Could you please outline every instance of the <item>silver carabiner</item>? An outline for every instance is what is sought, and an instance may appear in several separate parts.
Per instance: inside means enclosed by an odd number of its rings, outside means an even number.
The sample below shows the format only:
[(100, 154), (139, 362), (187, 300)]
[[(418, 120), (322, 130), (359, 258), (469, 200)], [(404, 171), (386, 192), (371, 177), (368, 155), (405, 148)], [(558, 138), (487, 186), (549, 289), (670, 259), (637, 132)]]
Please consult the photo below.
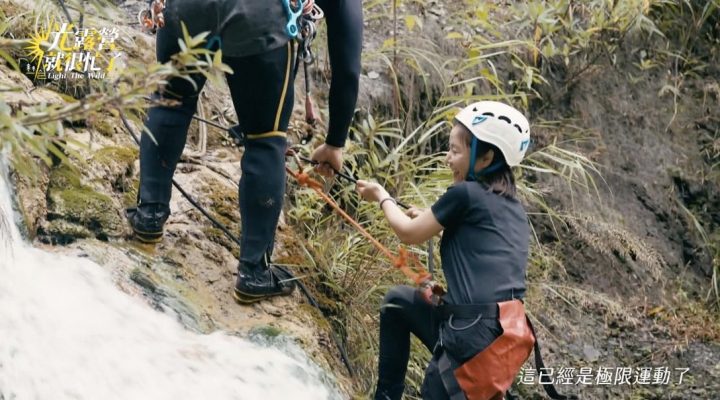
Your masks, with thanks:
[(448, 326), (452, 329), (456, 331), (462, 331), (470, 328), (478, 323), (482, 318), (482, 314), (479, 314), (477, 318), (471, 323), (465, 327), (459, 328), (454, 327), (452, 322), (454, 315), (451, 315), (448, 321)]

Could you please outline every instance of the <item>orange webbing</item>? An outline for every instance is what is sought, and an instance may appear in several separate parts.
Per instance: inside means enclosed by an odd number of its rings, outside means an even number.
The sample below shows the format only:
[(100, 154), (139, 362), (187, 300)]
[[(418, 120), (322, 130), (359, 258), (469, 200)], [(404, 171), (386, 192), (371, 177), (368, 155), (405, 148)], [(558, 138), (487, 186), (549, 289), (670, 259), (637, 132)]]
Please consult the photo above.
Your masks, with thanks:
[[(323, 187), (321, 183), (313, 179), (303, 171), (294, 171), (286, 166), (286, 171), (297, 180), (300, 185), (309, 187), (313, 189), (337, 212), (353, 226), (377, 248), (389, 258), (392, 264), (418, 285), (422, 285), (430, 280), (431, 276), (421, 264), (415, 255), (408, 253), (407, 249), (400, 247), (397, 257), (385, 246), (375, 238), (356, 221), (349, 215), (330, 197), (323, 191)], [(414, 268), (408, 267), (408, 260), (411, 261)]]

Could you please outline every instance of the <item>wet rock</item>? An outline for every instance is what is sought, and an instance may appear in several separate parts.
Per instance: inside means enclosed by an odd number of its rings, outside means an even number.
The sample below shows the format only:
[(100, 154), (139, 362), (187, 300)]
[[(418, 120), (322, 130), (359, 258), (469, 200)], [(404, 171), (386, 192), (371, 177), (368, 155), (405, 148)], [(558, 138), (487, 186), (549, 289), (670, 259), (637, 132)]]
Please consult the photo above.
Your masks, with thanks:
[(131, 177), (134, 172), (134, 162), (138, 159), (139, 151), (135, 148), (108, 146), (96, 151), (93, 155), (91, 161), (94, 167), (98, 168), (100, 173), (112, 178)]
[(44, 164), (38, 163), (38, 174), (32, 178), (18, 174), (13, 174), (18, 203), (19, 210), (23, 218), (29, 238), (34, 238), (38, 229), (44, 221), (47, 211), (47, 201), (46, 194), (48, 183), (47, 169)]
[(72, 242), (78, 239), (89, 238), (94, 236), (90, 230), (83, 226), (61, 219), (50, 221), (40, 227), (42, 236), (46, 238), (46, 240), (53, 244), (64, 245)]
[(583, 354), (585, 358), (585, 360), (589, 362), (593, 362), (598, 360), (601, 354), (596, 348), (590, 345), (586, 344), (583, 347)]
[(112, 200), (109, 196), (99, 193), (85, 187), (80, 188), (63, 190), (54, 190), (50, 192), (50, 214), (55, 217), (59, 217), (79, 224), (93, 231), (98, 238), (113, 236), (118, 236), (121, 231), (121, 220), (116, 208)]
[(262, 340), (273, 339), (279, 336), (283, 333), (281, 329), (276, 326), (267, 325), (255, 327), (249, 331), (249, 335), (252, 337), (258, 338)]
[(280, 317), (284, 314), (281, 309), (271, 304), (266, 304), (261, 308), (268, 314), (276, 317)]
[[(48, 219), (52, 221), (62, 220), (79, 226), (85, 229), (79, 229), (57, 222), (54, 227), (57, 233), (63, 234), (60, 240), (66, 243), (71, 239), (73, 234), (78, 234), (77, 238), (87, 237), (86, 232), (91, 232), (96, 238), (103, 239), (119, 236), (123, 231), (123, 223), (115, 203), (111, 197), (95, 191), (89, 187), (82, 184), (79, 173), (67, 165), (62, 165), (51, 172), (48, 193)], [(51, 238), (51, 242), (57, 241)], [(49, 230), (48, 234), (52, 235)]]

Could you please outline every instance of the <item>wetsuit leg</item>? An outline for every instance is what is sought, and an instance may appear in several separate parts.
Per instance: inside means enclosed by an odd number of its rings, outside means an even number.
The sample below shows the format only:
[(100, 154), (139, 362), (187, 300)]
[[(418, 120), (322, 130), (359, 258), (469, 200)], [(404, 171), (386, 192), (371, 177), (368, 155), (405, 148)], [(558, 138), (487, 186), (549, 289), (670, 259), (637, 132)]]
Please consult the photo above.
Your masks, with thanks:
[[(176, 107), (156, 106), (149, 109), (146, 127), (153, 137), (144, 131), (141, 138), (140, 153), (140, 185), (139, 194), (140, 204), (161, 204), (165, 206), (169, 204), (172, 190), (171, 181), (178, 161), (185, 145), (188, 130), (192, 116), (196, 110), (198, 98), (206, 80), (201, 74), (195, 74), (190, 77), (195, 83), (196, 87), (186, 80), (178, 78), (171, 79), (164, 92), (155, 94), (155, 98), (166, 98), (180, 101), (180, 105)], [(162, 63), (169, 61), (172, 55), (180, 51), (178, 44), (178, 29), (168, 26), (159, 30), (157, 36), (157, 60)]]
[(286, 134), (294, 98), (293, 84), (291, 80), (291, 69), (294, 52), (292, 44), (288, 43), (280, 48), (257, 55), (236, 58), (226, 57), (225, 62), (234, 70), (234, 74), (226, 76), (242, 130), (246, 134), (245, 147), (241, 162), (242, 174), (240, 181), (239, 196), (241, 220), (241, 263), (261, 264), (266, 254), (271, 252), (274, 236), (283, 202), (286, 179), (285, 168)]
[(361, 70), (361, 55), (363, 36), (363, 9), (361, 0), (318, 0), (317, 4), (324, 10), (327, 28), (328, 47), (332, 74), (329, 98), (329, 112), (330, 118), (328, 132), (327, 143), (337, 147), (343, 147), (355, 109), (359, 87), (359, 77)]
[(380, 315), (380, 338), (379, 361), (377, 389), (375, 395), (375, 400), (395, 400), (401, 398), (410, 352), (410, 333), (414, 334), (431, 352), (438, 339), (438, 321), (434, 314), (434, 308), (423, 300), (415, 288), (407, 286), (396, 286), (389, 291), (385, 297)]

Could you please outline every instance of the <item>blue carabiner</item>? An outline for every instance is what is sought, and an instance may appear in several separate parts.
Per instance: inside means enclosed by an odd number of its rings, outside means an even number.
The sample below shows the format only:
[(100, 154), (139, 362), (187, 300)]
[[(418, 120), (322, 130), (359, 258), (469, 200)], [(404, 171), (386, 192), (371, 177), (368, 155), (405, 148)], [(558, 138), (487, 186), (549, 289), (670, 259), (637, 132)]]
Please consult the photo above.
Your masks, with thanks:
[(290, 0), (282, 0), (286, 12), (288, 16), (288, 22), (286, 26), (286, 33), (292, 38), (297, 37), (299, 31), (298, 22), (297, 24), (298, 19), (302, 13), (304, 4), (302, 0), (297, 0), (297, 11), (293, 11), (290, 5)]

